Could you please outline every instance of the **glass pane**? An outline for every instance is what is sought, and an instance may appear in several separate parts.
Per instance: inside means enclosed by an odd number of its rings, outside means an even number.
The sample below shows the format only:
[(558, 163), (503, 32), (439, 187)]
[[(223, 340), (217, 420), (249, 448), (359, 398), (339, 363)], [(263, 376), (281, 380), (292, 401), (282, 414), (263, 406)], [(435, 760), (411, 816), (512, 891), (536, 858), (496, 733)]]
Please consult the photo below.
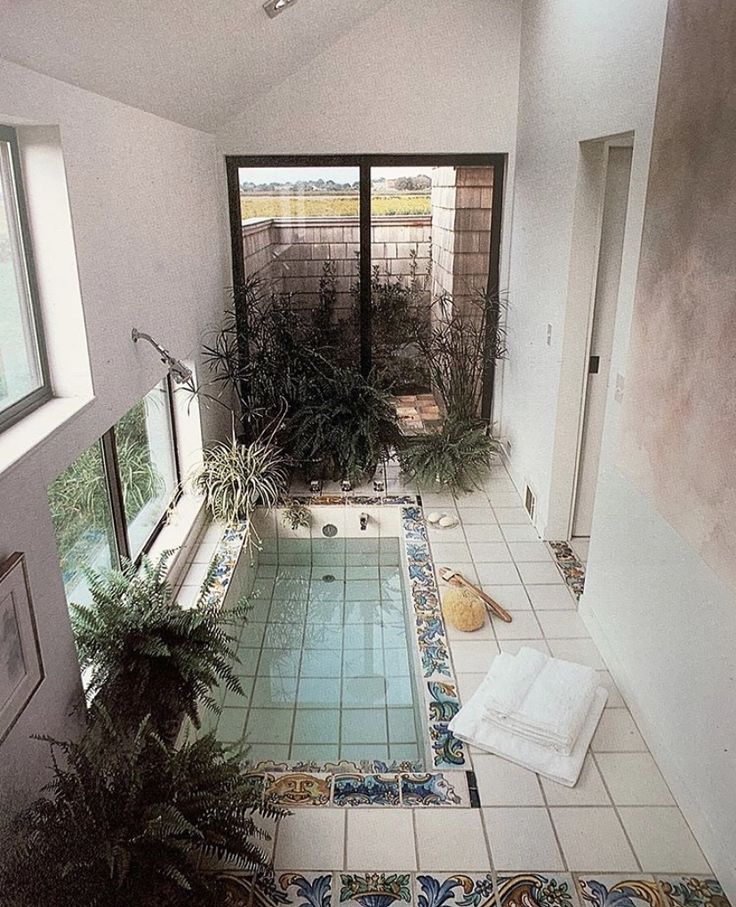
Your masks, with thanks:
[(138, 556), (171, 503), (177, 487), (175, 459), (168, 391), (166, 384), (162, 381), (122, 418), (115, 427), (115, 437), (118, 465), (122, 487), (131, 558)]
[(105, 479), (101, 445), (98, 441), (68, 467), (49, 487), (48, 497), (58, 545), (64, 584), (68, 601), (87, 605), (90, 599), (86, 580), (80, 569), (86, 565), (96, 570), (107, 569), (117, 563), (111, 512)]
[[(462, 322), (470, 326), (465, 335), (481, 332), (482, 297), (487, 288), (490, 250), (493, 167), (422, 166), (376, 167), (371, 170), (372, 289), (371, 295), (373, 362), (392, 385), (402, 430), (407, 435), (425, 434), (440, 427), (446, 407), (442, 388), (433, 382), (427, 354), (420, 349), (428, 343), (428, 331), (437, 332), (444, 322), (446, 339), (450, 339)], [(473, 349), (457, 349), (459, 372), (463, 372), (461, 359)], [(480, 402), (480, 380), (477, 389), (468, 393)], [(418, 344), (416, 338), (423, 332), (426, 341)]]
[(0, 141), (0, 413), (43, 385), (38, 349), (30, 300), (30, 292), (19, 217), (10, 145), (7, 141)]
[(245, 275), (247, 280), (258, 279), (261, 299), (286, 309), (292, 316), (293, 330), (314, 331), (322, 346), (329, 347), (333, 358), (354, 366), (359, 336), (359, 169), (355, 167), (302, 167), (241, 168), (239, 174)]

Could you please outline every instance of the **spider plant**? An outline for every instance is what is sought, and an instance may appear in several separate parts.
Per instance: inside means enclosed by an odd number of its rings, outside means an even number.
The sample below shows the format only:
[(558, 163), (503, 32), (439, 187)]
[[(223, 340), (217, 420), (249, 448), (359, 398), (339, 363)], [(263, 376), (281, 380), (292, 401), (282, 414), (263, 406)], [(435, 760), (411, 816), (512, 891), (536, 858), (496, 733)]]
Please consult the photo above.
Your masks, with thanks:
[(281, 502), (283, 507), (282, 521), (285, 527), (295, 530), (310, 527), (312, 518), (311, 512), (307, 506), (296, 498), (285, 496)]
[(388, 393), (375, 376), (364, 377), (354, 368), (328, 367), (311, 383), (304, 399), (286, 422), (285, 429), (294, 458), (301, 463), (321, 458), (334, 478), (345, 478), (356, 484), (373, 473), (380, 458), (386, 454), (389, 447), (400, 442), (396, 413)]
[(254, 533), (250, 519), (257, 505), (275, 507), (286, 485), (287, 477), (285, 457), (273, 442), (273, 432), (268, 436), (262, 436), (248, 444), (243, 444), (234, 437), (228, 442), (217, 442), (205, 451), (202, 465), (193, 476), (194, 489), (204, 495), (206, 504), (213, 519), (229, 524), (247, 520), (249, 527), (249, 537)]
[(70, 604), (71, 619), (82, 669), (89, 670), (88, 699), (102, 705), (116, 718), (129, 725), (136, 725), (150, 712), (152, 726), (166, 739), (174, 739), (184, 713), (196, 727), (200, 726), (197, 706), (200, 701), (217, 710), (210, 691), (218, 683), (233, 692), (242, 693), (241, 683), (234, 670), (236, 638), (227, 631), (243, 622), (247, 606), (243, 601), (227, 611), (208, 601), (216, 579), (211, 569), (204, 582), (198, 603), (190, 610), (179, 607), (166, 577), (166, 567), (172, 552), (167, 552), (155, 563), (145, 558), (138, 572), (132, 564), (100, 573), (87, 568), (86, 574), (92, 599), (90, 605)]
[(0, 890), (6, 907), (82, 907), (114, 907), (166, 905), (174, 907), (225, 904), (225, 884), (216, 874), (200, 870), (203, 856), (209, 863), (224, 862), (243, 871), (255, 873), (265, 887), (272, 887), (272, 872), (259, 840), (268, 837), (256, 826), (256, 817), (281, 818), (284, 812), (262, 802), (260, 793), (242, 771), (240, 753), (229, 753), (209, 734), (174, 751), (163, 744), (144, 719), (132, 735), (124, 733), (104, 711), (94, 716), (92, 728), (77, 742), (62, 742), (45, 738), (52, 750), (53, 778), (36, 801), (0, 829)]
[(468, 424), (449, 419), (444, 424), (441, 431), (413, 441), (398, 452), (403, 473), (423, 487), (437, 486), (454, 491), (468, 492), (479, 485), (490, 470), (492, 459), (499, 449), (499, 443), (489, 435), (487, 429), (472, 423)]

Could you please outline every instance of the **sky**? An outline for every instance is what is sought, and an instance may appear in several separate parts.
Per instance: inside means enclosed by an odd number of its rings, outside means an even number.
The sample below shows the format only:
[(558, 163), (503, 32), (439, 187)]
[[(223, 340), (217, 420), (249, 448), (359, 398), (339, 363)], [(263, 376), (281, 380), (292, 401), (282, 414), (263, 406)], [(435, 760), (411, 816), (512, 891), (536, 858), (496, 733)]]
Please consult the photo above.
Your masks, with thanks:
[[(323, 167), (278, 167), (240, 168), (239, 172), (240, 182), (252, 182), (257, 184), (277, 182), (295, 182), (299, 180), (306, 180), (331, 179), (337, 183), (353, 183), (359, 180), (359, 169), (355, 167), (345, 167), (325, 166)], [(401, 176), (415, 176), (421, 173), (426, 173), (430, 167), (388, 167), (372, 168), (372, 178), (382, 178), (391, 179)]]

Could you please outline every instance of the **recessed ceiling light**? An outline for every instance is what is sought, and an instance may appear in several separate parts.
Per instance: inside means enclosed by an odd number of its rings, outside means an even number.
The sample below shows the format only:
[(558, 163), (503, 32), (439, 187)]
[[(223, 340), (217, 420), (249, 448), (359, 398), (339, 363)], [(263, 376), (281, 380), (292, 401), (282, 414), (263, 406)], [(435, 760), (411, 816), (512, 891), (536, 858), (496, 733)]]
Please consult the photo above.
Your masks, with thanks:
[(268, 0), (264, 3), (263, 7), (267, 15), (272, 19), (296, 3), (296, 0)]

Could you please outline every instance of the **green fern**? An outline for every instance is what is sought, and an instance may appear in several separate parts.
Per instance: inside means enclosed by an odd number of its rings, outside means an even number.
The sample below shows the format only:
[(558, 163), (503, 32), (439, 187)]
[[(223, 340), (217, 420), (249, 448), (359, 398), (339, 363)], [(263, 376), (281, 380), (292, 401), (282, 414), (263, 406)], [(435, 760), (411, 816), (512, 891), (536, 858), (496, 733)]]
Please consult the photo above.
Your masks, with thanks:
[(499, 449), (498, 442), (490, 436), (485, 428), (448, 419), (440, 432), (413, 441), (398, 453), (403, 473), (423, 487), (437, 486), (455, 491), (468, 492), (479, 485), (489, 472), (493, 458)]
[(209, 603), (215, 580), (213, 567), (205, 578), (197, 604), (188, 610), (180, 607), (166, 578), (166, 568), (172, 552), (165, 552), (155, 564), (146, 558), (138, 572), (131, 563), (119, 571), (86, 571), (92, 601), (90, 605), (70, 604), (71, 618), (82, 669), (89, 670), (88, 699), (100, 701), (117, 719), (136, 726), (146, 714), (151, 713), (153, 726), (168, 739), (174, 736), (184, 713), (199, 728), (198, 702), (217, 710), (211, 691), (217, 684), (237, 693), (244, 692), (232, 665), (237, 662), (236, 641), (230, 630), (242, 624), (248, 609), (245, 600), (226, 610)]
[(203, 872), (203, 866), (228, 866), (255, 875), (266, 888), (273, 885), (271, 866), (260, 842), (267, 837), (255, 822), (258, 815), (277, 820), (287, 814), (263, 802), (261, 793), (242, 772), (241, 754), (228, 752), (209, 734), (174, 751), (166, 746), (145, 718), (133, 733), (122, 732), (104, 710), (95, 710), (90, 728), (78, 743), (47, 740), (52, 750), (53, 778), (40, 799), (0, 829), (0, 890), (6, 907), (88, 907), (121, 907), (131, 905), (196, 905), (224, 903), (224, 887), (216, 872)]

